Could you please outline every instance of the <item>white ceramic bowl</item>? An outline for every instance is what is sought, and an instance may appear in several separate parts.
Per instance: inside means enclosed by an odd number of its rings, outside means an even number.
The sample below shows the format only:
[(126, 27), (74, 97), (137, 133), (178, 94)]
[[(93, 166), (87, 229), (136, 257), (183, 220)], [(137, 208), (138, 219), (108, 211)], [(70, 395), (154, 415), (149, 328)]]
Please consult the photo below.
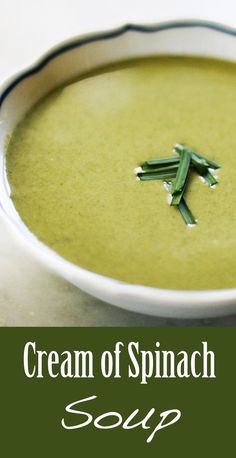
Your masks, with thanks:
[(236, 31), (223, 25), (200, 21), (174, 21), (166, 23), (161, 23), (154, 25), (127, 25), (117, 29), (78, 37), (62, 43), (52, 49), (39, 60), (29, 68), (7, 80), (1, 89), (0, 104), (0, 194), (1, 213), (9, 223), (18, 239), (39, 259), (47, 266), (72, 283), (90, 294), (110, 303), (130, 310), (154, 315), (170, 317), (213, 317), (232, 313), (236, 311), (236, 288), (220, 290), (200, 291), (179, 291), (155, 288), (124, 283), (89, 271), (79, 267), (67, 261), (38, 240), (27, 228), (20, 218), (9, 196), (9, 188), (6, 177), (4, 159), (4, 145), (6, 137), (25, 114), (39, 99), (56, 87), (81, 74), (102, 65), (134, 57), (164, 54), (177, 54), (210, 56), (232, 60), (236, 60)]

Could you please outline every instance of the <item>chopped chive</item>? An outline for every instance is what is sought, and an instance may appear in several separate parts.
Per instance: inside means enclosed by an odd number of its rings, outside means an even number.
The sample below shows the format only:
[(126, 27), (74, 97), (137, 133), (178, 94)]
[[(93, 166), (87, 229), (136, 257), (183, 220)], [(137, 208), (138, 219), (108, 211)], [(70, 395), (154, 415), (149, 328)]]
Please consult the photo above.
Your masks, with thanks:
[(204, 173), (209, 168), (208, 164), (205, 159), (203, 159), (198, 156), (194, 153), (191, 153), (191, 158), (193, 166), (201, 173), (202, 172)]
[(208, 166), (208, 168), (210, 168), (215, 169), (215, 170), (220, 168), (220, 165), (216, 163), (216, 162), (209, 159), (203, 156), (196, 152), (193, 153), (200, 158), (200, 159), (205, 160)]
[(164, 180), (174, 178), (176, 175), (176, 171), (172, 172), (160, 173), (139, 173), (137, 174), (138, 178), (142, 181), (159, 180)]
[(207, 173), (203, 175), (202, 176), (204, 180), (208, 183), (210, 187), (216, 185), (218, 182), (216, 178), (214, 176), (210, 171), (207, 171)]
[(218, 183), (217, 179), (214, 176), (209, 170), (209, 169), (197, 161), (195, 160), (195, 156), (192, 156), (192, 161), (193, 165), (196, 170), (206, 182), (209, 186), (213, 186)]
[(178, 170), (176, 175), (176, 179), (173, 185), (173, 186), (172, 194), (176, 194), (175, 193), (183, 190), (185, 186), (187, 178), (189, 171), (191, 160), (191, 156), (188, 151), (184, 151), (182, 155), (181, 156)]
[(175, 164), (179, 164), (180, 160), (180, 158), (178, 157), (166, 157), (168, 158), (156, 159), (148, 160), (144, 162), (143, 166), (155, 166), (156, 168), (166, 166), (167, 164), (170, 165)]
[(186, 151), (190, 151), (190, 150), (187, 146), (183, 144), (178, 144), (178, 143), (174, 145), (173, 151), (176, 152), (181, 155), (183, 153)]
[[(182, 144), (176, 144), (174, 148), (175, 152), (179, 153), (179, 157), (173, 157), (158, 159), (154, 159), (146, 161), (139, 167), (134, 170), (138, 178), (143, 181), (156, 180), (163, 180), (166, 188), (171, 195), (172, 199), (170, 205), (177, 207), (180, 212), (185, 223), (189, 226), (197, 224), (197, 221), (187, 205), (183, 196), (186, 188), (190, 168), (194, 168), (197, 172), (210, 186), (214, 186), (218, 182), (214, 175), (212, 174), (210, 169), (217, 169), (221, 167), (215, 162), (203, 156)], [(175, 178), (174, 182), (171, 180)]]
[(185, 189), (185, 188), (181, 191), (177, 192), (174, 194), (172, 193), (173, 185), (171, 181), (165, 181), (164, 183), (166, 188), (171, 195), (172, 198), (169, 205), (178, 207), (180, 203), (183, 198), (184, 193)]
[(186, 151), (188, 151), (191, 155), (193, 154), (203, 161), (205, 161), (205, 165), (209, 168), (216, 169), (220, 168), (220, 165), (204, 156), (203, 156), (194, 150), (190, 149), (188, 146), (181, 144), (176, 144), (174, 147), (174, 151), (179, 152), (177, 153), (181, 154)]
[(140, 168), (140, 172), (137, 173), (154, 173), (171, 172), (175, 172), (175, 175), (178, 168), (178, 164), (169, 165), (169, 164), (166, 166), (164, 166), (156, 168), (145, 165), (141, 166)]
[(172, 194), (172, 199), (170, 205), (173, 206), (177, 206), (179, 205), (181, 200), (183, 197), (184, 191), (185, 189), (183, 188), (182, 190), (177, 192), (174, 194)]
[(191, 164), (198, 174), (203, 177), (204, 176), (208, 173), (208, 167), (206, 167), (194, 154), (192, 157)]
[(185, 198), (182, 198), (178, 206), (178, 208), (186, 225), (195, 225), (197, 222), (191, 211), (187, 205), (184, 199)]

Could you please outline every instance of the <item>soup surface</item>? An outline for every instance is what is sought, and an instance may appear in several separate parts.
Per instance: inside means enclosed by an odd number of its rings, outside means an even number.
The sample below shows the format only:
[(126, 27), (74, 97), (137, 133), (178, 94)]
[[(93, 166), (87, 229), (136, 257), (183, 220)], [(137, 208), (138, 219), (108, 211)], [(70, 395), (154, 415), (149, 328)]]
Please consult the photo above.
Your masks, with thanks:
[[(103, 69), (55, 91), (37, 104), (14, 130), (9, 143), (6, 156), (8, 177), (15, 206), (24, 222), (39, 239), (67, 259), (78, 265), (101, 274), (132, 283), (175, 289), (216, 289), (236, 286), (236, 64), (212, 59), (165, 56), (128, 62)], [(179, 142), (185, 143), (221, 165), (218, 175), (220, 183), (213, 189), (202, 183), (197, 174), (193, 174), (187, 192), (186, 201), (199, 222), (195, 227), (189, 227), (185, 225), (178, 210), (167, 205), (167, 193), (162, 181), (139, 182), (135, 179), (134, 168), (147, 159), (171, 156), (173, 145)]]

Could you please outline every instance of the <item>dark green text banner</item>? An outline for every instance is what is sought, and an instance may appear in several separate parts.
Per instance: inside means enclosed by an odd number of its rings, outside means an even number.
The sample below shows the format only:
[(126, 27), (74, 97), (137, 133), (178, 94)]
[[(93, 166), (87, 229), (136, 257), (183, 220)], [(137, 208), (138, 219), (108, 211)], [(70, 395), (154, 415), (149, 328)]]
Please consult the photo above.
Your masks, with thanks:
[(5, 458), (18, 457), (123, 457), (226, 457), (235, 455), (236, 433), (236, 356), (236, 328), (23, 328), (0, 328), (0, 352), (1, 364), (0, 385), (1, 407), (1, 455)]

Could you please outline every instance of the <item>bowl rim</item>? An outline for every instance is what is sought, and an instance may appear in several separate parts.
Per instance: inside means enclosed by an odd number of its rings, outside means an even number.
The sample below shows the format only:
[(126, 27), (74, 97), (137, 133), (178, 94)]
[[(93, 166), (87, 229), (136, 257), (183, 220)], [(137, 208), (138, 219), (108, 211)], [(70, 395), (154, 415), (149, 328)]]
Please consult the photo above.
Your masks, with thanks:
[[(54, 271), (60, 271), (62, 276), (68, 278), (65, 274), (66, 270), (73, 276), (80, 277), (90, 281), (96, 281), (100, 282), (100, 289), (114, 292), (119, 299), (125, 296), (139, 298), (144, 301), (150, 301), (154, 306), (160, 301), (171, 306), (173, 310), (178, 308), (181, 305), (188, 309), (196, 305), (200, 306), (199, 312), (206, 306), (220, 306), (227, 301), (231, 303), (236, 300), (236, 287), (232, 288), (203, 290), (181, 290), (153, 287), (140, 284), (130, 283), (97, 273), (76, 265), (60, 255), (38, 239), (34, 234), (30, 232), (26, 225), (21, 221), (28, 233), (28, 237), (2, 204), (0, 198), (0, 213), (27, 245), (31, 252), (39, 258)], [(172, 19), (150, 24), (143, 24), (129, 23), (115, 28), (102, 30), (78, 35), (62, 41), (50, 48), (30, 65), (5, 80), (0, 88), (0, 109), (5, 99), (18, 84), (25, 79), (39, 72), (53, 59), (66, 52), (89, 43), (114, 38), (129, 32), (154, 33), (179, 28), (195, 28), (199, 27), (216, 31), (225, 34), (231, 35), (236, 37), (236, 28), (223, 23), (201, 19), (180, 19), (176, 20)], [(86, 289), (81, 286), (81, 289)]]
[(128, 32), (154, 33), (179, 28), (194, 28), (201, 27), (234, 36), (236, 36), (236, 26), (235, 28), (222, 22), (213, 21), (202, 19), (178, 19), (174, 20), (166, 20), (148, 24), (128, 23), (114, 28), (101, 30), (77, 35), (63, 40), (51, 47), (37, 58), (33, 62), (6, 79), (0, 86), (0, 107), (9, 93), (23, 80), (37, 73), (52, 60), (62, 54), (75, 48), (94, 42), (118, 37)]

